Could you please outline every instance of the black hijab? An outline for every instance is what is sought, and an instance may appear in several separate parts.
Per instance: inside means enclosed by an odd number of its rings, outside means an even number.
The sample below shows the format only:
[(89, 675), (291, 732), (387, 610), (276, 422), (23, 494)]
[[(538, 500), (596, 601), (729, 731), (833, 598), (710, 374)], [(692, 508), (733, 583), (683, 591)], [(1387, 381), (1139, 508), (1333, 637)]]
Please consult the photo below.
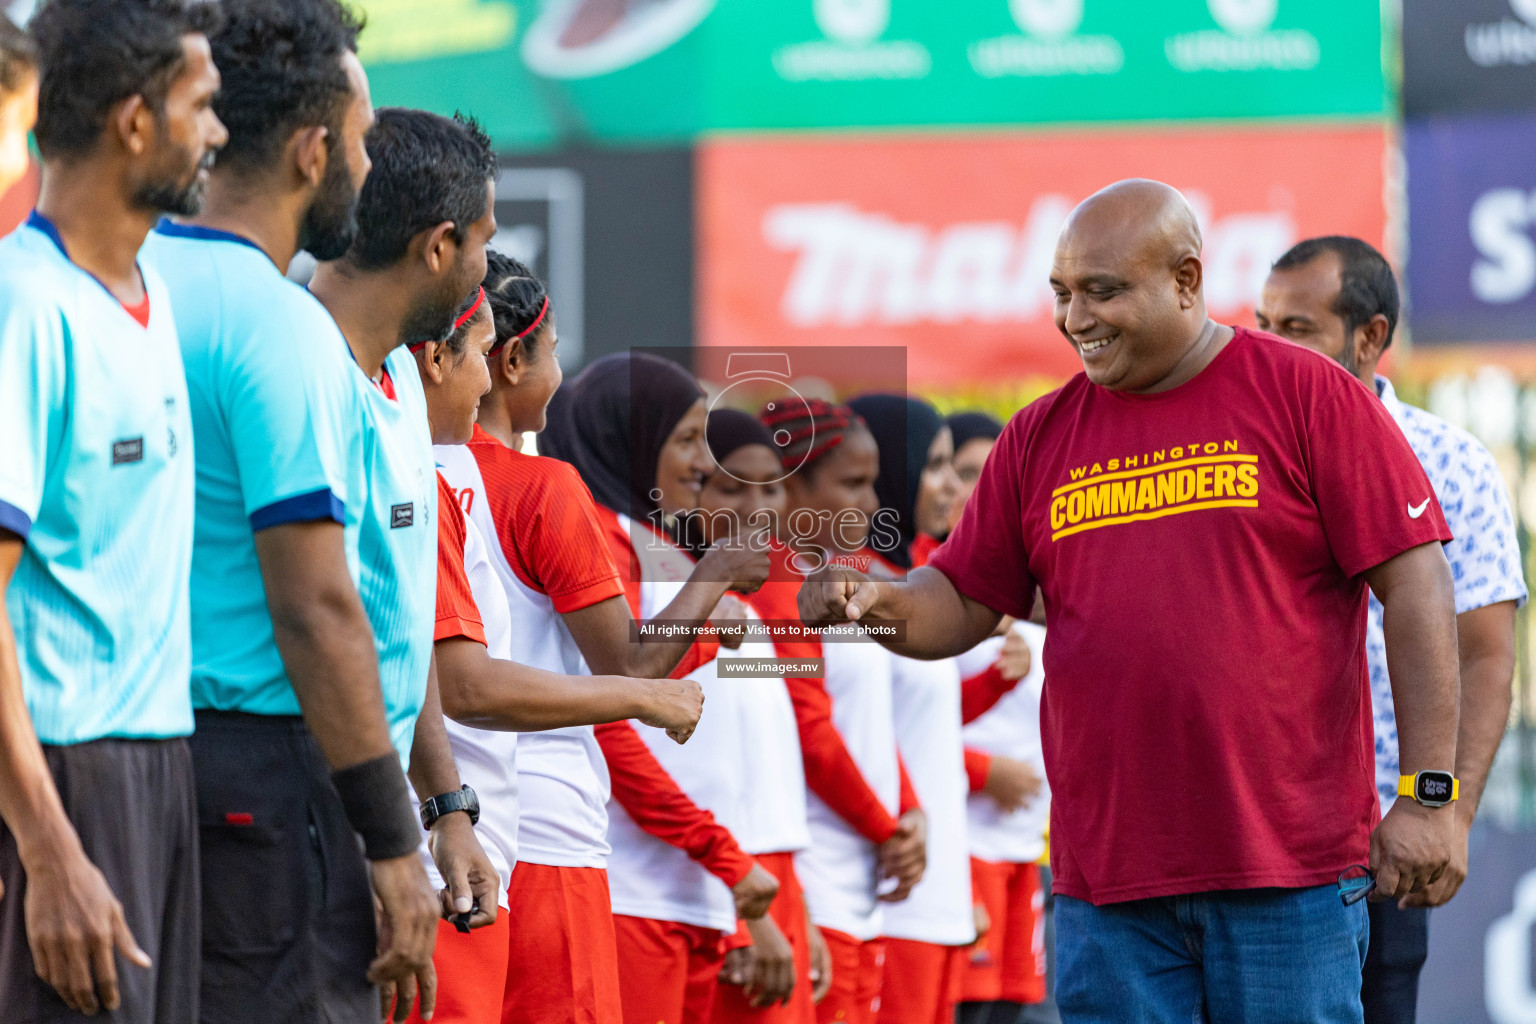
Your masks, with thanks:
[(777, 451), (768, 427), (752, 414), (730, 408), (723, 408), (710, 411), (707, 428), (707, 441), (712, 455), (716, 462), (723, 462), (738, 449), (752, 445), (763, 445), (776, 455)]
[(696, 380), (678, 365), (651, 354), (616, 353), (597, 360), (559, 389), (548, 407), (547, 425), (538, 440), (540, 452), (573, 464), (599, 504), (635, 519), (646, 520), (659, 508), (650, 495), (656, 484), (656, 464), (669, 435), (689, 409), (705, 395)]
[(969, 441), (980, 438), (995, 441), (1000, 437), (1003, 427), (1001, 422), (989, 414), (982, 412), (963, 412), (954, 414), (946, 418), (945, 422), (950, 428), (956, 453)]
[(910, 547), (916, 537), (915, 510), (921, 478), (933, 442), (945, 424), (936, 409), (924, 400), (905, 395), (887, 394), (869, 394), (851, 400), (847, 406), (863, 419), (874, 437), (879, 449), (879, 475), (875, 484), (877, 497), (887, 516), (892, 515), (901, 540), (896, 550), (879, 553), (904, 570), (911, 566)]

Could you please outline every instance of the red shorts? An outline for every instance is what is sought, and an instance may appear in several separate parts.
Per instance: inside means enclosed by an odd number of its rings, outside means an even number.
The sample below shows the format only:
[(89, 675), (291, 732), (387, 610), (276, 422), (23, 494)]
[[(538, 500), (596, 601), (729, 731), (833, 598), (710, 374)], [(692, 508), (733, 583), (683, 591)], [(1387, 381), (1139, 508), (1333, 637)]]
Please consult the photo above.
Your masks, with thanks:
[(970, 950), (969, 946), (949, 946), (888, 937), (885, 941), (885, 968), (877, 1024), (953, 1024), (962, 981)]
[(1044, 895), (1036, 863), (997, 863), (971, 858), (973, 887), (977, 901), (983, 905), (990, 919), (990, 930), (971, 949), (970, 961), (962, 982), (961, 1001), (989, 1002), (999, 1000), (1024, 1004), (1040, 1003), (1046, 996), (1046, 959), (1044, 945)]
[(831, 957), (832, 981), (828, 994), (816, 1007), (817, 1024), (874, 1024), (880, 1003), (885, 952), (884, 940), (861, 941), (843, 932), (822, 928), (822, 934)]
[(515, 920), (508, 942), (508, 954), (498, 1020), (528, 1024), (610, 1024), (620, 1019), (621, 1005), (617, 954), (606, 871), (599, 868), (565, 867), (519, 862), (514, 868), (508, 891), (511, 918)]
[(725, 952), (722, 931), (683, 923), (615, 914), (612, 918), (616, 938), (624, 1024), (704, 1024), (708, 1021)]
[[(433, 1024), (501, 1024), (502, 991), (508, 968), (507, 956), (510, 915), (504, 910), (499, 910), (495, 922), (466, 934), (460, 932), (448, 921), (440, 921), (433, 958), (438, 983)], [(418, 1004), (409, 1018), (410, 1024), (422, 1024)]]
[(794, 952), (796, 980), (794, 991), (788, 1004), (754, 1009), (745, 997), (743, 987), (722, 983), (717, 987), (712, 1020), (720, 1024), (815, 1024), (815, 1007), (811, 992), (808, 934), (803, 894), (794, 869), (794, 855), (790, 853), (755, 854), (757, 863), (779, 880), (780, 888), (770, 907), (769, 915), (783, 932)]

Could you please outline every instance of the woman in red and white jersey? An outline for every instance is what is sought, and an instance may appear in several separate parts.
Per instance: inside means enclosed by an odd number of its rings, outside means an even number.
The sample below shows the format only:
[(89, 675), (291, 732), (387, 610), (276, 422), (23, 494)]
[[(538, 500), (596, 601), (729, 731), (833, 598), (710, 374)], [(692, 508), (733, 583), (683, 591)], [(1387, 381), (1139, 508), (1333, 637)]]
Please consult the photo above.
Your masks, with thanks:
[[(952, 1024), (969, 946), (976, 939), (966, 829), (967, 778), (961, 733), (961, 671), (955, 660), (921, 661), (895, 656), (893, 702), (898, 743), (928, 817), (928, 871), (907, 900), (886, 912), (887, 968), (879, 1018), (881, 1024)], [(868, 423), (880, 449), (880, 474), (876, 484), (882, 522), (890, 531), (873, 539), (871, 575), (898, 578), (922, 561), (937, 535), (943, 535), (958, 486), (952, 463), (953, 451), (950, 431), (931, 404), (907, 395), (873, 394), (853, 399), (848, 405)]]
[[(491, 355), (492, 390), (483, 401), (473, 439), (464, 449), (439, 448), (438, 457), (474, 521), (495, 541), (493, 561), (514, 620), (517, 660), (561, 672), (612, 671), (663, 678), (692, 645), (688, 638), (642, 646), (630, 643), (631, 615), (618, 571), (608, 551), (604, 522), (580, 476), (564, 461), (522, 454), (515, 445), (523, 433), (544, 427), (546, 406), (560, 383), (554, 313), (542, 284), (519, 262), (492, 252), (485, 284), (496, 323), (496, 342)], [(509, 1021), (616, 1020), (621, 1011), (618, 964), (607, 878), (609, 769), (591, 726), (524, 734), (519, 745), (518, 778), (521, 789), (520, 860), (508, 887), (513, 913), (522, 925), (513, 936), (503, 1011)], [(727, 860), (734, 868), (747, 859), (718, 841), (722, 833), (676, 789), (659, 787), (645, 819), (682, 832), (699, 855)], [(661, 774), (652, 755), (641, 747), (650, 780)], [(617, 772), (619, 790), (635, 789), (630, 773)]]
[[(461, 782), (475, 793), (480, 804), (474, 830), (498, 877), (472, 879), (473, 891), (468, 897), (450, 892), (435, 864), (431, 849), (435, 836), (424, 831), (420, 856), (434, 884), (455, 905), (444, 908), (434, 958), (441, 974), (435, 1016), (441, 1021), (490, 1022), (500, 1010), (493, 978), (505, 969), (504, 950), (509, 927), (500, 882), (515, 864), (518, 808), (515, 773), (516, 733), (482, 733), (443, 717)], [(439, 641), (481, 644), (493, 657), (509, 657), (510, 633), (504, 610), (486, 590), (486, 549), (459, 512), (453, 492), (439, 474), (437, 588), (434, 651)], [(476, 295), (444, 343), (414, 346), (423, 379), (434, 440), (462, 441), (487, 378), (479, 371), (492, 336), (490, 321)], [(475, 971), (443, 973), (448, 957), (476, 965)], [(440, 707), (429, 706), (422, 713), (440, 713)], [(477, 582), (481, 589), (480, 601), (473, 592)]]
[(957, 659), (963, 673), (996, 672), (1018, 680), (1018, 685), (962, 730), (972, 777), (968, 808), (968, 832), (974, 900), (984, 911), (990, 928), (971, 951), (961, 984), (960, 1024), (1013, 1024), (1022, 1006), (1045, 1000), (1047, 965), (1044, 938), (1044, 893), (1039, 862), (1045, 853), (1050, 800), (1041, 749), (1039, 711), (1044, 679), (1042, 658), (1045, 630), (1036, 624), (1005, 619), (1008, 635), (989, 639)]
[[(814, 922), (826, 946), (829, 968), (821, 972), (820, 987), (829, 987), (816, 1006), (817, 1021), (871, 1024), (878, 1004), (884, 959), (882, 903), (902, 900), (921, 877), (925, 863), (926, 821), (897, 751), (891, 700), (893, 658), (884, 648), (855, 636), (826, 639), (811, 633), (798, 642), (778, 644), (780, 657), (824, 659), (824, 676), (785, 679), (795, 710), (805, 768), (810, 846), (796, 856), (796, 868)], [(750, 600), (764, 620), (800, 621), (796, 597), (804, 575), (831, 561), (853, 558), (868, 562), (864, 551), (878, 503), (874, 490), (879, 451), (865, 424), (848, 409), (813, 399), (763, 412), (762, 419), (773, 434), (782, 464), (795, 469), (784, 479), (788, 508), (780, 538), (792, 546), (775, 546), (771, 578)]]
[[(766, 1024), (812, 1024), (814, 1018), (808, 915), (794, 866), (795, 853), (809, 846), (804, 768), (793, 705), (782, 677), (727, 677), (741, 737), (742, 803), (731, 827), (742, 847), (779, 880), (780, 889), (768, 916), (746, 923), (732, 943), (716, 994), (712, 1019), (717, 1022), (762, 1022)], [(717, 469), (706, 479), (688, 538), (698, 537), (698, 551), (756, 531), (775, 529), (785, 515), (784, 473), (768, 429), (753, 415), (734, 409), (713, 409), (708, 416), (707, 443)], [(773, 639), (746, 637), (735, 650), (722, 647), (714, 664), (718, 669), (736, 658), (772, 659), (781, 654)], [(750, 625), (762, 620), (745, 601), (737, 609)]]
[[(702, 692), (685, 682), (590, 676), (556, 664), (531, 666), (513, 661), (517, 623), (494, 565), (494, 549), (462, 512), (462, 500), (439, 472), (440, 511), (438, 609), (434, 651), (449, 739), (462, 779), (476, 792), (480, 806), (477, 830), (499, 876), (476, 888), (483, 909), (464, 923), (483, 924), (493, 902), (512, 909), (511, 897), (500, 881), (514, 876), (519, 855), (518, 730), (554, 729), (639, 714), (672, 729), (681, 740), (690, 732), (702, 703)], [(455, 452), (470, 437), (479, 400), (489, 385), (485, 356), (497, 339), (483, 290), (460, 317), (448, 340), (415, 348), (437, 452)], [(436, 952), (440, 993), (435, 1020), (489, 1024), (502, 1020), (509, 955), (526, 923), (510, 927), (510, 914), (503, 914), (487, 929), (467, 932), (444, 924)], [(451, 908), (462, 917), (469, 906)]]
[[(690, 671), (713, 656), (713, 643), (706, 649), (694, 641), (729, 586), (752, 589), (766, 574), (766, 557), (734, 550), (708, 554), (697, 564), (665, 535), (625, 514), (692, 508), (697, 499), (696, 448), (702, 448), (702, 426), (694, 439), (678, 426), (694, 412), (698, 384), (679, 368), (658, 359), (614, 355), (594, 363), (556, 397), (540, 445), (563, 461), (544, 460), (580, 489), (586, 510), (579, 529), (568, 524), (559, 534), (559, 545), (601, 556), (606, 547), (618, 594), (587, 607), (560, 614), (578, 650), (595, 670), (611, 664), (660, 675)], [(739, 749), (727, 695), (711, 694), (711, 716), (684, 749), (643, 723), (619, 723), (595, 731), (611, 776), (606, 825), (608, 881), (625, 1020), (678, 1022), (707, 1014), (722, 953), (721, 932), (734, 932), (737, 917), (763, 917), (778, 882), (742, 851), (724, 824), (735, 810), (741, 784), (730, 753)], [(487, 400), (489, 431), (542, 425), (550, 395), (528, 407), (537, 415), (495, 424), (502, 410), (519, 411), (508, 352), (500, 373), (508, 384)], [(674, 630), (671, 639), (634, 643), (635, 622), (659, 618)], [(663, 506), (649, 496), (652, 490), (683, 495)], [(631, 383), (644, 398), (630, 409)], [(490, 495), (503, 490), (487, 479)]]
[[(995, 706), (976, 717), (968, 711), (964, 735), (972, 791), (967, 806), (974, 898), (989, 920), (990, 928), (972, 950), (963, 981), (959, 1018), (962, 1024), (1014, 1024), (1022, 1006), (1045, 1000), (1047, 968), (1044, 939), (1044, 897), (1039, 860), (1045, 855), (1049, 805), (1040, 736), (1039, 709), (1043, 685), (1043, 627), (1005, 619), (1006, 634), (989, 639), (957, 659), (968, 680), (991, 675), (1002, 685), (1019, 681)], [(955, 446), (955, 466), (960, 489), (949, 517), (953, 528), (1003, 427), (987, 413), (967, 412), (947, 417)]]

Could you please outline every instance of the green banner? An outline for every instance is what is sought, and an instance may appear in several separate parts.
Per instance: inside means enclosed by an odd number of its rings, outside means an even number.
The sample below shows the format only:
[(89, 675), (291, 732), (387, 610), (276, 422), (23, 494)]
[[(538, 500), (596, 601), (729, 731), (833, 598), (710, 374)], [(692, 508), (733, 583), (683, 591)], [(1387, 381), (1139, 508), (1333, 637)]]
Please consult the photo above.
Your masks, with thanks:
[(591, 140), (609, 143), (676, 142), (704, 131), (878, 126), (1021, 125), (1084, 122), (1381, 115), (1388, 109), (1379, 0), (702, 0), (375, 0), (364, 4), (371, 22), (362, 42), (377, 102), (473, 111), (506, 148), (535, 148)]

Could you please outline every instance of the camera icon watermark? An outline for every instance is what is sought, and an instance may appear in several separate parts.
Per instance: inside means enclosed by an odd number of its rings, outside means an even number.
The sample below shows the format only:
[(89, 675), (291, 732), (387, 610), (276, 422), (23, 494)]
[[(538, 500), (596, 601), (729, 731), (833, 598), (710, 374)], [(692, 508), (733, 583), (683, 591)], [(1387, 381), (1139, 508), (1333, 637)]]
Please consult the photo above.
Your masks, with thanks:
[[(882, 507), (873, 488), (879, 473), (901, 473), (903, 459), (880, 460), (874, 438), (862, 422), (843, 407), (848, 400), (863, 393), (906, 393), (906, 351), (899, 347), (772, 346), (640, 350), (690, 368), (704, 393), (702, 412), (672, 425), (661, 457), (640, 449), (629, 453), (633, 480), (651, 499), (644, 523), (636, 523), (630, 537), (641, 562), (667, 562), (665, 548), (681, 547), (699, 559), (709, 550), (764, 551), (773, 546), (788, 548), (794, 569), (804, 575), (832, 561), (849, 564), (894, 550), (902, 542), (896, 510)], [(708, 424), (728, 409), (761, 422), (760, 438), (747, 445), (737, 436), (728, 451), (716, 451)], [(657, 426), (643, 422), (657, 407), (638, 384), (631, 395), (632, 438), (656, 438)], [(884, 480), (882, 491), (905, 494), (905, 482)], [(697, 483), (677, 487), (675, 480), (697, 473)], [(679, 578), (680, 567), (672, 567), (667, 578)]]

